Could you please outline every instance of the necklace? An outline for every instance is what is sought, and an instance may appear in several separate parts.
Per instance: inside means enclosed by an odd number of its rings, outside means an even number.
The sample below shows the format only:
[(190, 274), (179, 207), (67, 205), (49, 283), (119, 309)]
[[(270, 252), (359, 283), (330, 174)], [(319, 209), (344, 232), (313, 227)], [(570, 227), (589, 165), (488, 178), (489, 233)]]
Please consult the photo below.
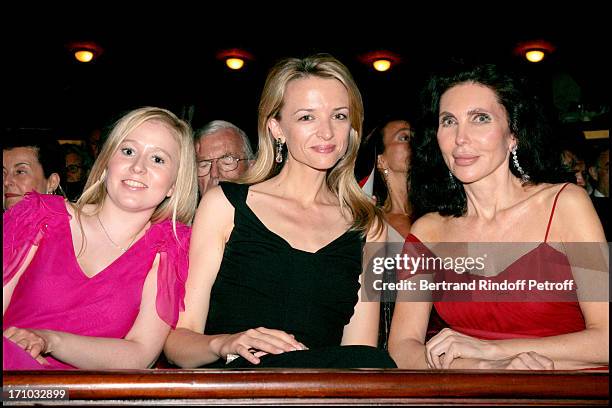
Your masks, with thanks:
[(102, 223), (98, 213), (96, 213), (96, 217), (100, 226), (108, 239), (113, 246), (119, 249), (123, 252), (125, 252), (131, 247), (140, 231), (134, 235), (133, 239), (132, 240), (127, 247), (128, 248), (124, 248), (115, 243), (110, 236)]

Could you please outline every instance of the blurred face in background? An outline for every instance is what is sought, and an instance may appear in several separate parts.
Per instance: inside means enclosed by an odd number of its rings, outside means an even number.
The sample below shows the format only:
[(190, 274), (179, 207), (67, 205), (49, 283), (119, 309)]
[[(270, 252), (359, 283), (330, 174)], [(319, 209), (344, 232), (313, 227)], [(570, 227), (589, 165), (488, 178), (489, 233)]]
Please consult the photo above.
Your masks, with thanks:
[(89, 150), (89, 152), (92, 156), (95, 159), (98, 155), (100, 151), (101, 143), (101, 131), (98, 129), (94, 129), (89, 135), (87, 139), (87, 143)]
[(410, 124), (406, 121), (399, 120), (390, 122), (383, 128), (383, 143), (385, 149), (383, 153), (379, 155), (379, 163), (382, 168), (388, 169), (393, 172), (407, 173), (410, 165), (410, 157), (411, 153), (410, 144), (410, 140), (412, 136), (412, 130)]
[(59, 176), (54, 172), (49, 179), (45, 178), (43, 168), (39, 161), (37, 152), (34, 147), (17, 147), (7, 150), (3, 150), (3, 208), (8, 209), (23, 199), (24, 194), (33, 190), (42, 194), (53, 192), (57, 187), (59, 183)]
[(74, 153), (68, 153), (66, 156), (66, 170), (67, 182), (69, 183), (82, 181), (83, 177), (83, 163), (82, 159), (78, 154)]
[(570, 150), (564, 150), (562, 153), (562, 160), (563, 164), (575, 174), (576, 180), (576, 184), (582, 187), (586, 187), (586, 163)]
[[(245, 154), (243, 141), (240, 135), (232, 129), (228, 128), (224, 128), (203, 136), (195, 143), (196, 157), (198, 164), (198, 182), (200, 194), (204, 195), (207, 190), (212, 187), (218, 185), (219, 181), (229, 181), (238, 179), (248, 168), (249, 164)], [(228, 156), (239, 160), (232, 163)], [(227, 165), (222, 164), (227, 160)]]
[(595, 181), (595, 189), (601, 193), (604, 197), (609, 197), (609, 149), (599, 154), (597, 160), (596, 165), (589, 169), (591, 176)]

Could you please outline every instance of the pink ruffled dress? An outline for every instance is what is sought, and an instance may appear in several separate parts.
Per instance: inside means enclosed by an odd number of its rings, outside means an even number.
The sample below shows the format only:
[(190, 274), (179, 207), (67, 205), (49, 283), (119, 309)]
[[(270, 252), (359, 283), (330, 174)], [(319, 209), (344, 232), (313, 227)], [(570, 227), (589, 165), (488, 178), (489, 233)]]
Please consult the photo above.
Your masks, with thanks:
[[(71, 218), (62, 197), (33, 192), (26, 195), (22, 201), (5, 212), (3, 218), (3, 286), (7, 284), (19, 269), (33, 244), (38, 246), (38, 250), (16, 286), (3, 320), (3, 330), (9, 327), (58, 330), (79, 335), (112, 338), (124, 338), (131, 328), (139, 312), (144, 282), (158, 253), (160, 254), (157, 281), (156, 309), (160, 318), (174, 328), (178, 319), (179, 311), (184, 310), (185, 283), (188, 269), (188, 248), (191, 231), (190, 227), (177, 222), (176, 229), (179, 240), (175, 237), (171, 221), (167, 220), (154, 224), (124, 253), (104, 269), (92, 277), (87, 277), (78, 264), (74, 250), (69, 222)], [(17, 345), (3, 336), (3, 370), (33, 369), (69, 369), (76, 368), (51, 357), (46, 357), (51, 365), (41, 365)]]

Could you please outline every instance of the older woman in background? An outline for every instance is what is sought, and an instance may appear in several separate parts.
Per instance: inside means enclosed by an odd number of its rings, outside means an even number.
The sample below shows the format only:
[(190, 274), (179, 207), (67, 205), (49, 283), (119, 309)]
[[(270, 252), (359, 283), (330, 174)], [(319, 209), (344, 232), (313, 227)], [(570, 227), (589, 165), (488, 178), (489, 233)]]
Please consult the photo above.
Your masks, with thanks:
[(24, 130), (15, 130), (4, 136), (2, 140), (3, 150), (3, 209), (8, 209), (22, 200), (25, 194), (31, 191), (35, 191), (41, 194), (63, 194), (60, 184), (64, 179), (65, 170), (64, 157), (59, 144), (50, 134), (33, 132)]

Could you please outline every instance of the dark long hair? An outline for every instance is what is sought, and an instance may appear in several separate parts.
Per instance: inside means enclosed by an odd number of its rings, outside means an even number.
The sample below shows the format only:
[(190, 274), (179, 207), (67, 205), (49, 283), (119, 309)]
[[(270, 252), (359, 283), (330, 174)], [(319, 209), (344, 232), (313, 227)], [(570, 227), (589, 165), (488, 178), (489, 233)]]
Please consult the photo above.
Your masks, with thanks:
[[(384, 116), (372, 130), (368, 134), (364, 139), (360, 148), (357, 160), (356, 169), (356, 176), (359, 180), (365, 176), (369, 175), (372, 168), (374, 168), (373, 190), (373, 194), (376, 198), (378, 206), (383, 207), (389, 194), (385, 181), (378, 168), (377, 163), (377, 156), (384, 153), (385, 149), (384, 140), (384, 131), (387, 125), (392, 122), (399, 121), (407, 122), (414, 128), (414, 121), (409, 115), (402, 113), (391, 113)], [(406, 183), (409, 183), (407, 178)]]
[[(440, 99), (447, 90), (459, 84), (472, 83), (483, 85), (489, 88), (496, 94), (498, 102), (503, 105), (507, 113), (509, 129), (517, 139), (517, 154), (521, 167), (529, 176), (529, 183), (534, 184), (545, 182), (559, 182), (563, 180), (563, 172), (560, 167), (559, 156), (554, 150), (551, 127), (543, 106), (538, 97), (527, 92), (531, 83), (524, 77), (503, 70), (498, 66), (491, 64), (454, 67), (452, 71), (438, 74), (429, 79), (422, 94), (423, 113), (418, 125), (421, 130), (414, 138), (410, 193), (410, 198), (415, 216), (420, 216), (430, 212), (437, 212), (442, 215), (463, 216), (467, 209), (467, 200), (462, 183), (452, 176), (442, 156), (437, 140), (439, 117)], [(520, 178), (520, 174), (510, 160), (509, 168), (513, 175)]]

